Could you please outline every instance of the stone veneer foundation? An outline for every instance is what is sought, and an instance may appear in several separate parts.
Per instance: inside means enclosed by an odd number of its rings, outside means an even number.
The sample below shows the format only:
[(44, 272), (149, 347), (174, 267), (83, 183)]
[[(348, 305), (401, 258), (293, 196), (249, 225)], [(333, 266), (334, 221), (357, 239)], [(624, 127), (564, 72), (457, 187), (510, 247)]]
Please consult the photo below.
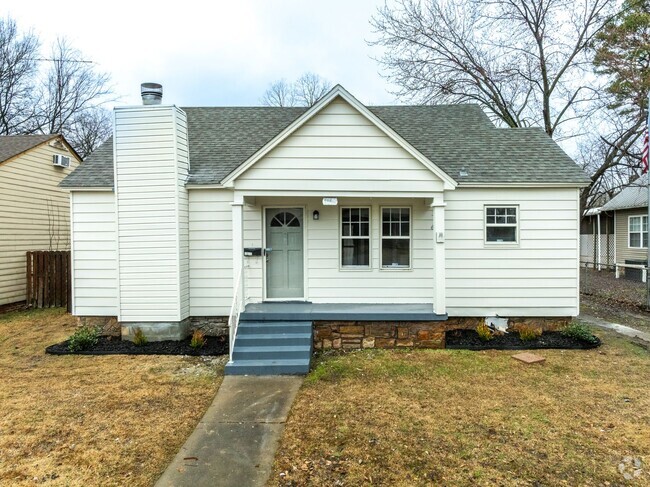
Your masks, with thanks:
[[(314, 333), (313, 337), (315, 349), (323, 350), (332, 349), (392, 348), (401, 347), (432, 348), (445, 348), (445, 332), (454, 329), (475, 329), (479, 324), (484, 323), (486, 319), (480, 317), (464, 318), (452, 317), (445, 321), (407, 322), (365, 322), (315, 321), (313, 325)], [(563, 317), (557, 318), (509, 318), (508, 323), (509, 329), (515, 331), (522, 326), (529, 326), (546, 331), (555, 330), (569, 323), (571, 318)]]
[(219, 336), (228, 335), (228, 317), (191, 317), (179, 323), (119, 323), (116, 317), (102, 316), (82, 316), (76, 318), (79, 326), (90, 326), (97, 327), (102, 335), (118, 337), (124, 339), (131, 340), (136, 329), (140, 328), (150, 341), (173, 340), (179, 340), (185, 338), (198, 329), (211, 336)]

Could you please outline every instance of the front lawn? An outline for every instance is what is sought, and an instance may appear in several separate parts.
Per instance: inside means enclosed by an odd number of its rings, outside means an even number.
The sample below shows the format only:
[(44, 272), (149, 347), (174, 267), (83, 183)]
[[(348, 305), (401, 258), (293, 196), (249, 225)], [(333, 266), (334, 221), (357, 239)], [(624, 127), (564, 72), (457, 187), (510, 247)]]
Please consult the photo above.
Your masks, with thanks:
[(304, 384), (291, 411), (269, 484), (275, 486), (336, 486), (378, 485), (387, 486), (451, 485), (555, 486), (560, 485), (623, 485), (626, 481), (623, 474), (637, 475), (632, 485), (647, 485), (650, 481), (650, 352), (612, 334), (597, 331), (605, 344), (597, 350), (536, 350), (548, 360), (542, 365), (525, 365), (510, 358), (514, 352), (500, 351), (475, 352), (455, 350), (373, 350), (321, 356)]
[(189, 435), (213, 399), (222, 377), (222, 359), (170, 356), (54, 356), (44, 354), (45, 347), (68, 337), (75, 329), (73, 318), (60, 310), (40, 310), (0, 316), (0, 485), (32, 485), (36, 484), (80, 486), (97, 485), (153, 485)]

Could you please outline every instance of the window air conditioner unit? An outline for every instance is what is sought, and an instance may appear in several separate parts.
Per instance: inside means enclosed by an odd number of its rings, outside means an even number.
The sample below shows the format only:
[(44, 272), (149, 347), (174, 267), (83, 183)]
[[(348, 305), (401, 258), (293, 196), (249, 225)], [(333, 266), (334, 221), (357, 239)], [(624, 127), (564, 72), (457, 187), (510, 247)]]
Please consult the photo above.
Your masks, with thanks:
[(54, 155), (53, 156), (53, 165), (57, 167), (62, 167), (66, 168), (70, 166), (70, 157), (62, 155), (56, 154)]

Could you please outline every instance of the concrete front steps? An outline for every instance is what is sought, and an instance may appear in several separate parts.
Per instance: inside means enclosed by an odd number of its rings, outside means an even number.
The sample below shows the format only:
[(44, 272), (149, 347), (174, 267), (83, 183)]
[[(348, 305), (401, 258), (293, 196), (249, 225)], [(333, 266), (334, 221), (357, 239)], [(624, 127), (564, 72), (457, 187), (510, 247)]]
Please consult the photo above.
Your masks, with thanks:
[(233, 362), (227, 364), (225, 368), (225, 375), (289, 375), (308, 374), (312, 349), (312, 322), (308, 321), (241, 321), (238, 327), (238, 331), (233, 350)]

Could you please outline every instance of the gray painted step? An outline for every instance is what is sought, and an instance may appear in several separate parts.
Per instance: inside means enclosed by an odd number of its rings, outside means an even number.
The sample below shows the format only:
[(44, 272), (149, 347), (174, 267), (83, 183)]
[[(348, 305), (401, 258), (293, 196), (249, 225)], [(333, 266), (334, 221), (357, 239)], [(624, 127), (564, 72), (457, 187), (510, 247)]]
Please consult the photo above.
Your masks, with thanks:
[(245, 360), (266, 359), (303, 359), (309, 361), (311, 353), (311, 345), (290, 346), (281, 345), (277, 346), (243, 346), (235, 347), (233, 351), (233, 361)]
[(235, 349), (239, 346), (247, 347), (258, 346), (276, 346), (305, 345), (311, 345), (312, 337), (311, 333), (279, 333), (275, 334), (259, 333), (254, 334), (244, 334), (236, 336)]
[(310, 333), (312, 326), (311, 322), (240, 322), (237, 333), (240, 336), (246, 334), (258, 334), (262, 333), (266, 334), (285, 333)]
[(226, 375), (289, 375), (306, 374), (309, 370), (309, 360), (297, 359), (286, 359), (278, 360), (267, 359), (263, 360), (239, 360), (226, 364), (225, 371)]

